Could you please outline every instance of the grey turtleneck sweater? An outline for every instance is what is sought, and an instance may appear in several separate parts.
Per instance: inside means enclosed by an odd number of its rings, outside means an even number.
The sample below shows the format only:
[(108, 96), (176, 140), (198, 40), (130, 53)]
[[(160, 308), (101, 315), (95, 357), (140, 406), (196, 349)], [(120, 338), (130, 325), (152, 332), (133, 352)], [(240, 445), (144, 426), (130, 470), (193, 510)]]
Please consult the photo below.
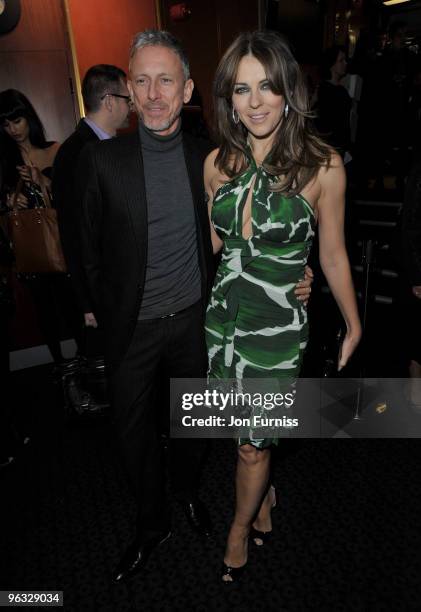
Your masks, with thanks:
[(197, 243), (194, 205), (184, 156), (181, 127), (169, 136), (160, 136), (146, 128), (140, 121), (139, 128), (142, 151), (148, 212), (148, 249), (146, 273), (143, 297), (138, 317), (142, 320), (155, 318), (182, 310), (198, 301), (201, 296), (201, 283), (197, 249)]

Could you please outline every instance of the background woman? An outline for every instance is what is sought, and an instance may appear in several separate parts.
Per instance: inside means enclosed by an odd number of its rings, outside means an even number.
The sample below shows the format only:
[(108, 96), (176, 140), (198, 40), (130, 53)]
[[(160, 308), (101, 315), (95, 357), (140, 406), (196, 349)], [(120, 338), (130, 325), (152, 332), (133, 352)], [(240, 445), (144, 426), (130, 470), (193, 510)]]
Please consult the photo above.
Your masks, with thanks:
[[(225, 379), (267, 378), (278, 379), (296, 377), (299, 373), (307, 337), (307, 311), (294, 295), (294, 285), (302, 277), (317, 222), (319, 227), (321, 266), (345, 321), (347, 329), (338, 364), (339, 369), (345, 365), (359, 341), (361, 330), (343, 232), (345, 179), (341, 158), (317, 137), (311, 127), (307, 95), (299, 67), (283, 39), (274, 32), (242, 33), (223, 56), (216, 73), (214, 87), (218, 148), (209, 155), (205, 163), (205, 182), (210, 201), (211, 228), (214, 251), (223, 251), (208, 310), (206, 323), (210, 378)], [(270, 447), (277, 439), (252, 437), (239, 440), (236, 486), (236, 508), (226, 547), (222, 579), (227, 582), (237, 579), (247, 561), (249, 533), (257, 544), (262, 544), (271, 527), (270, 511), (275, 502), (275, 491), (269, 485)]]
[[(0, 136), (5, 163), (2, 189), (0, 195), (1, 207), (3, 211), (9, 209), (20, 178), (24, 182), (16, 201), (20, 208), (43, 206), (41, 184), (50, 189), (52, 166), (60, 144), (56, 142), (47, 141), (41, 121), (32, 105), (25, 95), (13, 88), (0, 92)], [(63, 360), (60, 343), (62, 331), (62, 317), (59, 311), (64, 311), (65, 316), (69, 317), (68, 302), (70, 295), (67, 276), (62, 274), (27, 275), (24, 280), (30, 288), (37, 313), (40, 328), (56, 365)]]
[(9, 190), (9, 199), (16, 188), (19, 177), (25, 182), (22, 196), (19, 202), (21, 206), (35, 206), (37, 194), (34, 194), (34, 188), (42, 183), (49, 189), (51, 182), (51, 175), (53, 162), (60, 144), (46, 140), (43, 126), (35, 110), (29, 100), (20, 91), (9, 89), (0, 93), (0, 131), (3, 136), (7, 165), (5, 169), (4, 183), (3, 190)]

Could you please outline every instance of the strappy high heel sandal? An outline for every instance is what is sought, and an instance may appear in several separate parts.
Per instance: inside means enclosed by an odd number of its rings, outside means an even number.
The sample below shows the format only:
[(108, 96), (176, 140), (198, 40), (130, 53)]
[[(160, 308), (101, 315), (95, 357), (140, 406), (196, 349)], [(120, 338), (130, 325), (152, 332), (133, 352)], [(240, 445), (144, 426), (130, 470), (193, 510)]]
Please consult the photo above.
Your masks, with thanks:
[[(238, 567), (234, 567), (228, 564), (224, 560), (222, 566), (221, 577), (223, 582), (228, 583), (238, 582), (242, 576), (247, 566), (248, 559), (246, 555), (246, 560), (242, 565)], [(246, 536), (244, 542), (245, 547), (246, 545), (246, 551), (248, 548), (248, 536)]]
[[(267, 531), (262, 531), (258, 530), (251, 525), (249, 536), (253, 541), (256, 546), (262, 546), (267, 543), (271, 536), (273, 530)], [(274, 509), (277, 505), (277, 500), (278, 496), (275, 487), (271, 486), (271, 488), (274, 492), (275, 496), (272, 504), (271, 509)]]
[(267, 543), (271, 536), (272, 532), (272, 530), (266, 532), (258, 530), (253, 527), (251, 527), (249, 536), (253, 541), (256, 546), (262, 546), (266, 543)]
[[(239, 567), (232, 567), (224, 563), (222, 567), (222, 582), (230, 584), (228, 583), (238, 582), (242, 576), (247, 566), (247, 561), (245, 564)], [(228, 579), (224, 579), (225, 576), (228, 576)]]

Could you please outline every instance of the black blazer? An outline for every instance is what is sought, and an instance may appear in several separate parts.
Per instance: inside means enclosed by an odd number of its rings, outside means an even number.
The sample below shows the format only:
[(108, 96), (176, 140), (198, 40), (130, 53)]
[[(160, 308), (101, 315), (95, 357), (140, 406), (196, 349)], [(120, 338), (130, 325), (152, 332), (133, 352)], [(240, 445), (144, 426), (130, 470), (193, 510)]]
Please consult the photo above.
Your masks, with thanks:
[[(103, 324), (105, 333), (105, 358), (108, 366), (112, 371), (124, 357), (134, 332), (143, 293), (147, 259), (148, 217), (140, 139), (137, 131), (86, 148), (81, 157), (81, 163), (87, 168), (89, 179), (84, 197), (81, 231), (84, 265), (91, 293), (95, 300), (93, 311)], [(183, 143), (185, 157), (195, 209), (199, 263), (201, 273), (203, 309), (204, 313), (213, 280), (214, 266), (203, 180), (203, 163), (212, 146), (209, 142), (183, 133)]]
[(93, 312), (93, 306), (82, 262), (79, 236), (80, 218), (82, 207), (82, 198), (84, 190), (84, 185), (87, 179), (84, 166), (78, 167), (78, 159), (86, 144), (99, 141), (98, 137), (85, 121), (81, 120), (72, 134), (61, 146), (56, 156), (53, 167), (52, 188), (53, 199), (57, 212), (61, 241), (68, 270), (71, 275), (72, 283), (81, 312)]

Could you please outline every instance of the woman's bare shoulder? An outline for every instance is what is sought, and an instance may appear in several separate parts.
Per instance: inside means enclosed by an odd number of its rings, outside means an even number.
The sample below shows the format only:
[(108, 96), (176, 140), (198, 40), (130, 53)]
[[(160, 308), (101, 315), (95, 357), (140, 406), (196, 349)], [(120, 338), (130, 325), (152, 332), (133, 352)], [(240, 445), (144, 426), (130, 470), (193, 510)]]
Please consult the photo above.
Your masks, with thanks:
[(52, 142), (44, 151), (49, 163), (46, 165), (52, 165), (59, 149), (61, 145), (61, 143), (57, 142)]
[(332, 152), (329, 162), (320, 167), (318, 175), (318, 180), (323, 190), (324, 188), (332, 189), (335, 183), (339, 186), (345, 188), (346, 180), (345, 168), (341, 156), (335, 151)]
[(61, 143), (59, 142), (53, 142), (49, 148), (49, 149), (54, 156), (56, 155), (61, 145)]
[(330, 152), (330, 156), (328, 160), (320, 166), (319, 171), (319, 177), (324, 175), (330, 172), (331, 174), (337, 172), (342, 172), (344, 167), (342, 159), (338, 152), (331, 148)]
[(219, 172), (215, 164), (216, 158), (219, 152), (219, 148), (215, 148), (208, 154), (206, 158), (204, 163), (205, 173), (214, 173)]
[(204, 164), (204, 174), (205, 188), (214, 194), (222, 183), (226, 182), (227, 178), (216, 164), (216, 160), (219, 150), (220, 149), (214, 149), (207, 157)]

